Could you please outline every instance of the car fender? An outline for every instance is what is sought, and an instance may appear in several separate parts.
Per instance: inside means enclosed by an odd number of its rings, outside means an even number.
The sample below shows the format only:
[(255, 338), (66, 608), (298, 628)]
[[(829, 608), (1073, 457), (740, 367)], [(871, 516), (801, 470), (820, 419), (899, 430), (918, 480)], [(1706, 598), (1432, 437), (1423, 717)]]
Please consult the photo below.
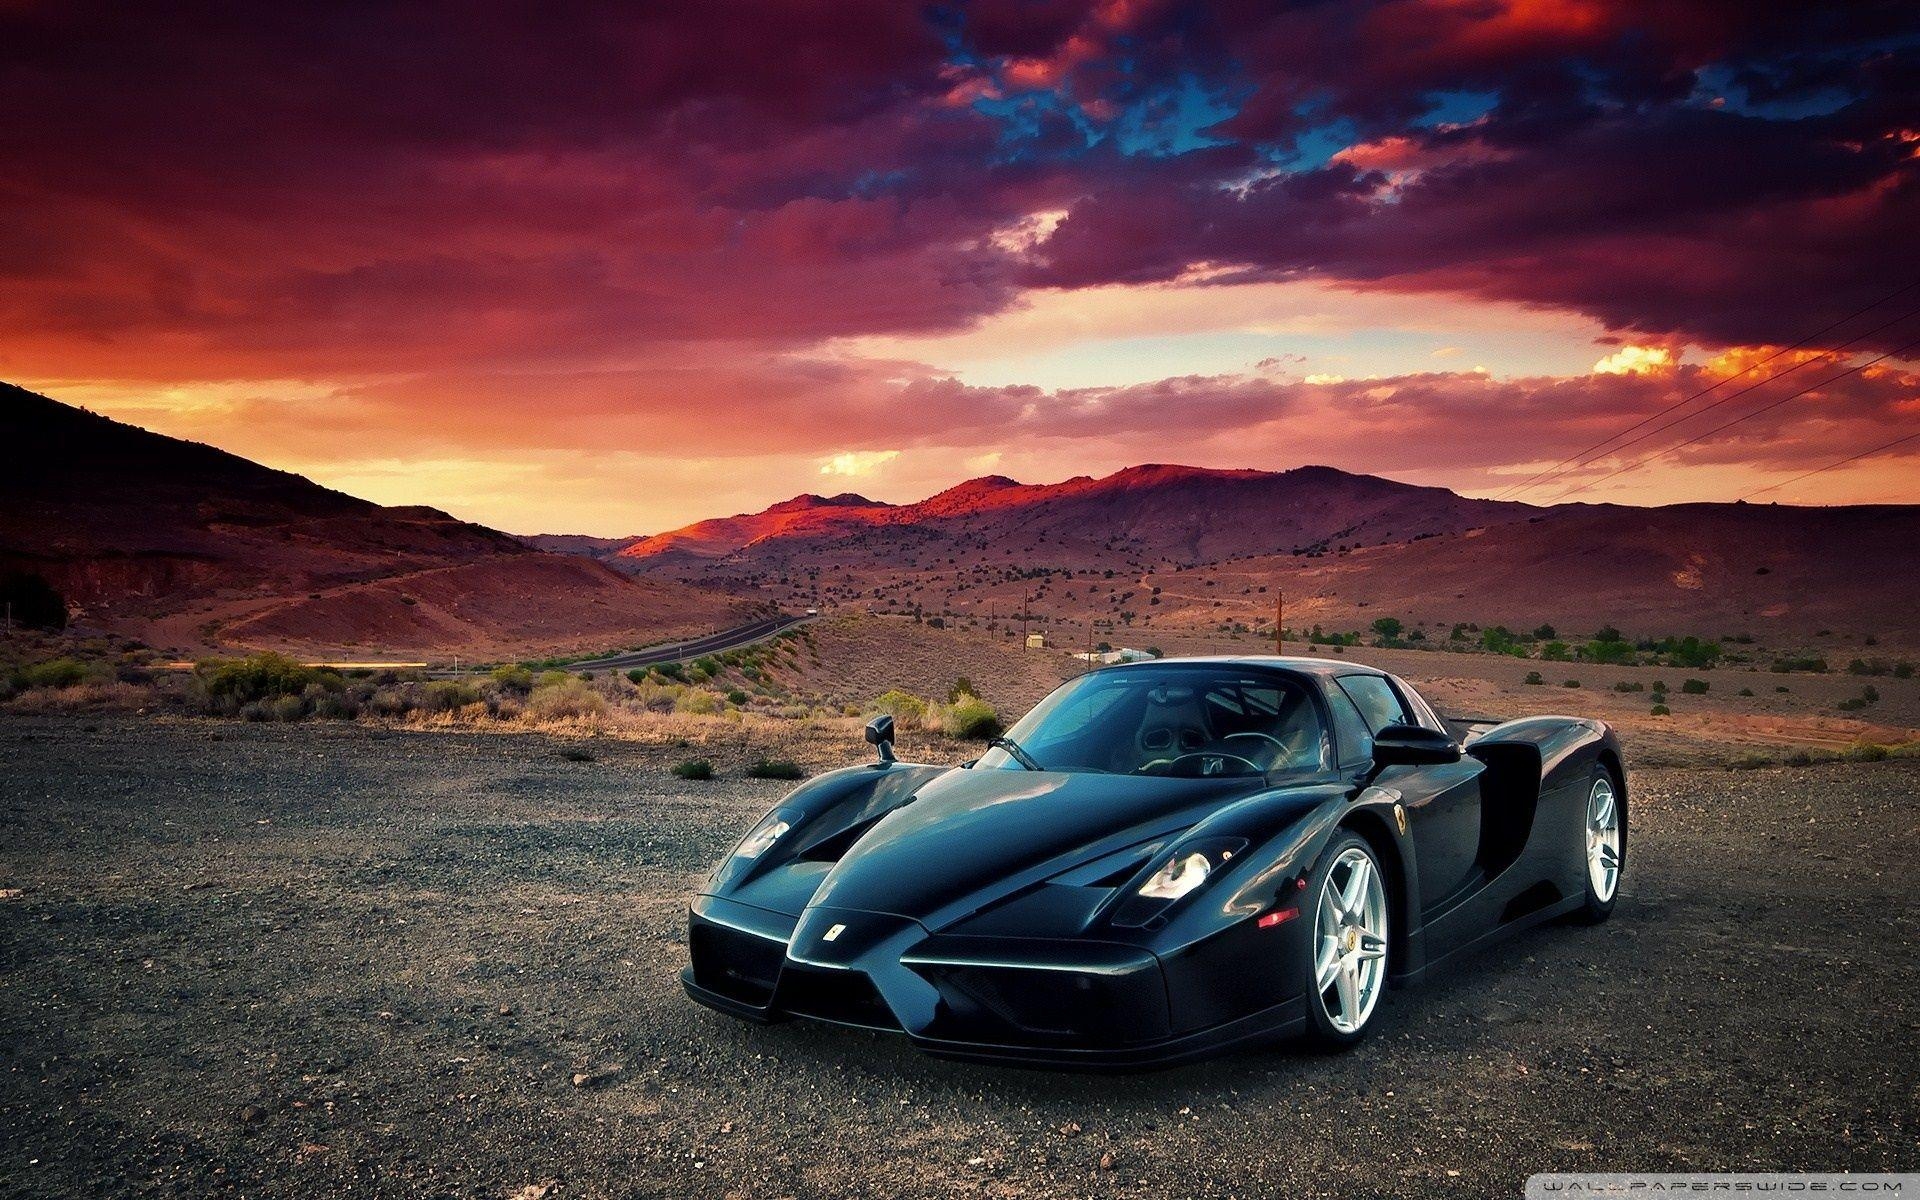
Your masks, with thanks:
[(855, 836), (880, 818), (911, 801), (922, 785), (953, 767), (895, 762), (888, 764), (869, 764), (830, 771), (808, 780), (787, 794), (748, 829), (773, 816), (788, 822), (790, 829), (765, 854), (750, 862), (737, 859), (738, 840), (708, 878), (700, 894), (722, 896), (779, 867), (819, 851), (834, 840)]

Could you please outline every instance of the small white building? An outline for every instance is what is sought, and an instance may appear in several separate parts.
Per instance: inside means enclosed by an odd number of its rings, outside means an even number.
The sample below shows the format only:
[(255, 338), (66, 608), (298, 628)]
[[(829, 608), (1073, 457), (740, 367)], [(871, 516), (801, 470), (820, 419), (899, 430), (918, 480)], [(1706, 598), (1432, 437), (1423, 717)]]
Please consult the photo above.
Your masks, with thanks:
[(1121, 647), (1102, 652), (1078, 652), (1073, 656), (1081, 660), (1104, 665), (1135, 662), (1148, 660), (1156, 657), (1148, 651), (1130, 648)]

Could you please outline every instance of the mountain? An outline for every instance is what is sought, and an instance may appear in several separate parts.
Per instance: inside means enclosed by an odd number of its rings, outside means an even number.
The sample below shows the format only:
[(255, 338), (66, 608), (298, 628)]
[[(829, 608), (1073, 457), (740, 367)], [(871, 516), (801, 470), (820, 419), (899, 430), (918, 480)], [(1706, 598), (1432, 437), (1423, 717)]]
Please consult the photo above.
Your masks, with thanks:
[(1655, 508), (1580, 504), (1546, 507), (1470, 499), (1448, 491), (1318, 466), (1272, 472), (1148, 464), (1103, 476), (1027, 485), (998, 475), (967, 481), (914, 504), (891, 505), (858, 497), (799, 497), (760, 512), (707, 521), (629, 544), (606, 560), (623, 569), (803, 605), (837, 605), (973, 619), (1021, 611), (1080, 624), (1093, 619), (1141, 629), (1271, 625), (1276, 594), (1286, 592), (1288, 625), (1348, 631), (1389, 615), (1409, 622), (1566, 626), (1579, 631), (1615, 624), (1639, 636), (1754, 634), (1805, 645), (1832, 629), (1909, 644), (1920, 640), (1908, 610), (1920, 587), (1920, 558), (1901, 550), (1920, 541), (1920, 506), (1801, 507), (1698, 503)]
[(703, 569), (724, 558), (728, 569), (780, 568), (802, 559), (878, 556), (938, 543), (989, 556), (1048, 545), (1047, 561), (1083, 565), (1110, 561), (1199, 564), (1278, 550), (1315, 550), (1346, 541), (1373, 542), (1450, 532), (1524, 516), (1530, 506), (1467, 499), (1444, 489), (1419, 487), (1323, 467), (1307, 467), (1280, 473), (1147, 464), (1098, 478), (1080, 476), (1055, 484), (1027, 485), (999, 476), (970, 480), (917, 503), (894, 506), (856, 496), (798, 497), (757, 513), (710, 520), (632, 543), (617, 554), (627, 565), (648, 569)]
[(741, 604), (670, 579), (633, 579), (582, 558), (542, 552), (509, 535), (428, 508), (380, 506), (207, 446), (155, 434), (0, 383), (0, 439), (9, 449), (9, 468), (0, 475), (0, 569), (33, 571), (49, 581), (87, 623), (137, 634), (154, 643), (195, 650), (211, 646), (277, 646), (314, 652), (540, 654), (634, 644), (733, 624)]

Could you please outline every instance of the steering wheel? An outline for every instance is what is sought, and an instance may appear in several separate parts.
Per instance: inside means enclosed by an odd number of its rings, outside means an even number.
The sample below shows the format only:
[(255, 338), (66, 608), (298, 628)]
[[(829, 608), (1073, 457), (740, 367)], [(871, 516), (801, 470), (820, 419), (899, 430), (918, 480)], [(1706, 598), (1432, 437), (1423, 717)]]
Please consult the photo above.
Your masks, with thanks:
[(1262, 768), (1254, 761), (1237, 754), (1215, 751), (1199, 751), (1179, 755), (1166, 762), (1169, 774), (1175, 773), (1173, 769), (1180, 763), (1188, 759), (1233, 759), (1241, 762), (1254, 774), (1262, 774)]
[(1246, 731), (1226, 735), (1219, 740), (1224, 742), (1239, 738), (1254, 738), (1261, 739), (1272, 744), (1280, 755), (1274, 765), (1286, 765), (1294, 756), (1294, 751), (1285, 743), (1273, 735), (1256, 731)]

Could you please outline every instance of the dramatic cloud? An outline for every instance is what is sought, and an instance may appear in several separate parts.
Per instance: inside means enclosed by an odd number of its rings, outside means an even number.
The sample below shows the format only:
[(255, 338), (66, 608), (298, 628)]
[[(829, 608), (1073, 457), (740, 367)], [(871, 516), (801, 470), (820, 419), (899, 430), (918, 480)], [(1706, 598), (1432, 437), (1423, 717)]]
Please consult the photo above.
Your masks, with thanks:
[[(849, 454), (847, 473), (908, 487), (997, 453), (1059, 477), (1131, 454), (1287, 466), (1313, 457), (1476, 487), (1642, 415), (1641, 390), (1681, 387), (1705, 353), (1798, 342), (1879, 353), (1920, 338), (1920, 290), (1817, 333), (1920, 276), (1920, 44), (1907, 3), (1729, 5), (1679, 0), (1419, 0), (1313, 5), (1155, 0), (981, 0), (948, 6), (864, 0), (647, 6), (117, 5), (26, 0), (0, 10), (0, 375), (302, 469), (342, 463), (333, 480), (387, 479), (366, 446), (419, 457), (425, 501), (480, 496), (495, 522), (520, 486), (529, 506), (627, 479), (628, 459), (752, 463), (723, 490), (769, 498)], [(1860, 447), (1851, 415), (1809, 433), (1759, 419), (1685, 453), (1735, 457), (1758, 472)], [(684, 486), (633, 500), (637, 528), (722, 507)], [(529, 484), (513, 453), (580, 478), (574, 490)], [(1319, 324), (1270, 305), (1315, 288)]]

